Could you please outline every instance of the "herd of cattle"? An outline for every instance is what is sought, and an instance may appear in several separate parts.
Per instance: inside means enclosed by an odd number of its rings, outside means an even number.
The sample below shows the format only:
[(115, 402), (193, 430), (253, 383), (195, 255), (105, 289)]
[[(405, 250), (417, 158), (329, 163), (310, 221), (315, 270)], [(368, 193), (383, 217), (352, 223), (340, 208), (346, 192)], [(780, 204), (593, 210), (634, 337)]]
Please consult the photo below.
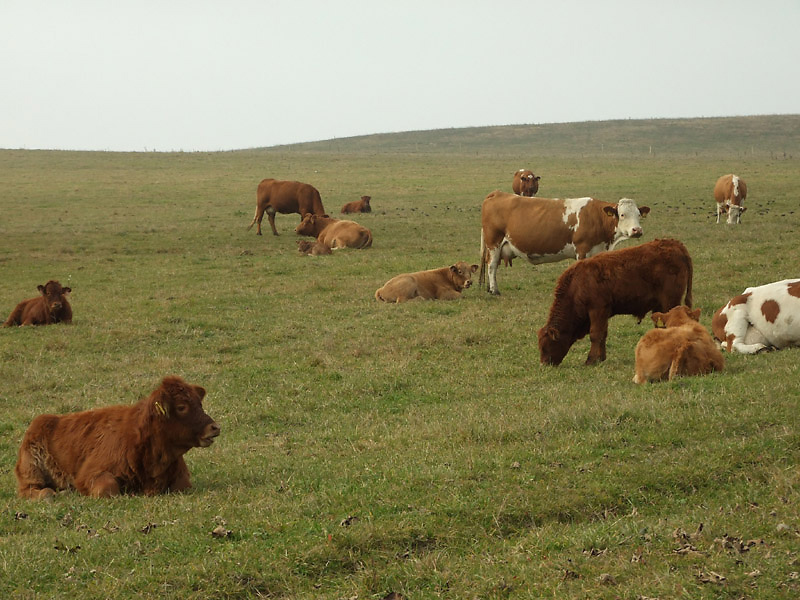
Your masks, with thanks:
[[(643, 236), (640, 220), (651, 211), (624, 197), (615, 204), (590, 198), (554, 199), (537, 198), (540, 177), (521, 168), (512, 181), (513, 194), (497, 191), (488, 194), (481, 207), (480, 265), (460, 261), (448, 267), (396, 275), (374, 293), (377, 301), (400, 302), (415, 299), (457, 299), (471, 285), (472, 275), (480, 269), (479, 282), (496, 295), (498, 263), (521, 257), (534, 264), (577, 258), (558, 278), (547, 322), (538, 332), (540, 359), (543, 364), (559, 365), (575, 342), (589, 334), (591, 345), (586, 365), (605, 360), (609, 318), (628, 313), (642, 320), (649, 312), (655, 326), (640, 339), (635, 349), (635, 383), (670, 380), (676, 377), (706, 374), (724, 369), (722, 350), (749, 354), (800, 345), (800, 278), (745, 289), (712, 315), (713, 338), (699, 322), (700, 310), (692, 310), (693, 262), (684, 244), (675, 239), (661, 239), (614, 251), (620, 241)], [(24, 436), (15, 469), (19, 496), (36, 499), (52, 497), (58, 490), (73, 489), (95, 498), (140, 493), (148, 495), (187, 489), (192, 485), (183, 455), (193, 447), (208, 447), (220, 433), (220, 426), (201, 408), (205, 389), (170, 375), (146, 398), (131, 406), (116, 406), (63, 415), (43, 414), (34, 419)], [(299, 213), (301, 221), (294, 231), (316, 241), (298, 240), (298, 251), (318, 256), (339, 248), (367, 249), (372, 245), (372, 232), (355, 222), (326, 215), (318, 189), (306, 183), (265, 179), (258, 185), (256, 211), (248, 230), (256, 223), (259, 236), (265, 212), (275, 236), (275, 214)], [(72, 322), (69, 289), (53, 279), (37, 287), (41, 295), (19, 302), (6, 321), (5, 327)], [(718, 224), (724, 214), (729, 224), (740, 224), (747, 192), (746, 182), (736, 175), (724, 175), (714, 187)], [(342, 214), (371, 212), (369, 195), (341, 207)]]

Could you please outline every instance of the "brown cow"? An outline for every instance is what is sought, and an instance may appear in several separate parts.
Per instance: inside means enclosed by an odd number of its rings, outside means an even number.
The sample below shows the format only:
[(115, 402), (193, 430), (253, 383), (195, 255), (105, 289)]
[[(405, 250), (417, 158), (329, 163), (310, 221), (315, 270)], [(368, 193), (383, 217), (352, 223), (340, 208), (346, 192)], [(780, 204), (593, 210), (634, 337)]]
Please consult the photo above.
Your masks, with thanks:
[(720, 215), (727, 213), (727, 224), (739, 224), (741, 220), (741, 215), (747, 209), (742, 205), (747, 195), (747, 186), (744, 180), (733, 174), (729, 174), (720, 177), (717, 181), (714, 188), (714, 195), (717, 206), (717, 216), (716, 223), (720, 223)]
[(366, 196), (361, 196), (360, 200), (347, 203), (341, 208), (341, 213), (345, 214), (350, 213), (370, 213), (371, 209), (370, 202), (372, 197), (364, 195)]
[(4, 323), (5, 327), (20, 325), (44, 325), (62, 322), (67, 323), (72, 323), (72, 310), (66, 295), (71, 292), (71, 287), (62, 287), (58, 281), (50, 280), (44, 285), (36, 286), (42, 295), (25, 300), (18, 304)]
[(478, 268), (477, 264), (470, 265), (462, 260), (448, 267), (398, 275), (389, 280), (386, 284), (375, 292), (375, 299), (386, 302), (401, 302), (414, 299), (432, 299), (451, 300), (461, 298), (462, 291), (471, 286), (471, 276)]
[(333, 249), (349, 247), (359, 249), (369, 248), (372, 244), (372, 235), (370, 230), (353, 221), (336, 219), (331, 217), (308, 214), (302, 220), (295, 230), (296, 234), (316, 237), (317, 241)]
[(293, 181), (284, 181), (272, 179), (263, 179), (257, 187), (257, 205), (253, 220), (247, 230), (257, 223), (257, 235), (262, 235), (261, 224), (265, 211), (274, 235), (279, 235), (275, 226), (275, 214), (299, 213), (301, 218), (308, 214), (324, 215), (325, 213), (319, 191), (309, 184)]
[(94, 497), (109, 497), (126, 493), (151, 495), (168, 492), (178, 492), (191, 487), (190, 476), (183, 455), (193, 447), (208, 447), (220, 433), (219, 425), (204, 412), (201, 402), (206, 393), (205, 388), (190, 384), (176, 376), (167, 376), (150, 396), (133, 405), (108, 407), (62, 415), (44, 414), (35, 418), (26, 432), (21, 445), (15, 470), (19, 496), (35, 499), (51, 497), (59, 490), (75, 489), (82, 494)]
[(591, 258), (574, 263), (562, 273), (556, 284), (553, 301), (547, 322), (538, 332), (541, 363), (559, 365), (574, 342), (590, 334), (591, 348), (585, 364), (590, 365), (605, 360), (608, 319), (616, 314), (631, 314), (640, 320), (650, 311), (665, 311), (680, 304), (685, 290), (685, 304), (691, 308), (693, 265), (689, 254), (682, 242), (670, 239), (660, 239), (637, 246), (600, 254)]
[(515, 172), (512, 184), (512, 189), (515, 194), (527, 197), (534, 197), (538, 191), (540, 176), (536, 176), (532, 171), (524, 169), (520, 169)]
[(495, 190), (484, 199), (481, 212), (481, 269), (479, 281), (482, 286), (488, 263), (488, 292), (498, 295), (496, 275), (500, 260), (521, 257), (534, 264), (558, 261), (569, 258), (583, 259), (614, 248), (622, 240), (641, 237), (643, 233), (639, 220), (651, 211), (645, 206), (639, 208), (633, 200), (624, 198), (613, 204), (591, 198), (565, 199), (527, 198)]
[(298, 250), (301, 254), (315, 256), (332, 254), (331, 248), (324, 244), (318, 241), (313, 242), (306, 240), (297, 240)]
[(700, 309), (692, 310), (685, 306), (676, 306), (666, 313), (654, 312), (651, 317), (657, 328), (646, 333), (637, 344), (635, 351), (635, 370), (634, 383), (641, 384), (653, 381), (672, 380), (676, 377), (708, 374), (714, 371), (722, 371), (724, 367), (723, 356), (707, 330), (699, 323)]

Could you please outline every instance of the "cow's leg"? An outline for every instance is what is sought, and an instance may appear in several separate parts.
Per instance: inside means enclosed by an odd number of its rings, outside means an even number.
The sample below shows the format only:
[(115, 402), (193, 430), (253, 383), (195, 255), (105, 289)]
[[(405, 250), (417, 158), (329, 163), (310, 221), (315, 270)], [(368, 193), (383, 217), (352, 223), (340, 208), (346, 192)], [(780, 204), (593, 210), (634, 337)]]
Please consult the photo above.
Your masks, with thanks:
[(95, 498), (108, 498), (120, 495), (120, 488), (119, 483), (115, 477), (108, 471), (104, 471), (88, 480), (79, 481), (76, 477), (76, 487), (85, 494)]
[(590, 328), (590, 338), (591, 344), (590, 351), (585, 364), (590, 365), (596, 364), (606, 359), (606, 344), (609, 316), (606, 310), (589, 310)]
[(717, 203), (717, 212), (716, 223), (719, 224), (720, 222), (720, 218), (722, 211), (722, 205), (719, 203)]
[(500, 295), (497, 285), (497, 281), (496, 276), (501, 256), (502, 243), (496, 247), (488, 250), (489, 254), (489, 258), (487, 270), (488, 286), (488, 291), (494, 295)]
[[(275, 216), (276, 212), (274, 208), (268, 205), (265, 212), (267, 213), (269, 223), (271, 227), (273, 234), (277, 236), (278, 234), (275, 224)], [(260, 221), (259, 223), (259, 235), (260, 233)]]

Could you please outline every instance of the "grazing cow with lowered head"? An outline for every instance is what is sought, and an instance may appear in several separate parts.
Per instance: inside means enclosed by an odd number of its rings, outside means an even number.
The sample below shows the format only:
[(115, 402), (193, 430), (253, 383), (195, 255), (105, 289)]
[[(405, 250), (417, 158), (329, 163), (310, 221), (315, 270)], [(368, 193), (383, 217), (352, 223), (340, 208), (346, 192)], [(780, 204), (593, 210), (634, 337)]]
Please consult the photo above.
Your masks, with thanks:
[(431, 299), (452, 300), (461, 298), (463, 290), (471, 286), (471, 276), (478, 268), (477, 264), (470, 265), (462, 260), (448, 267), (398, 275), (394, 277), (375, 292), (375, 299), (386, 302), (401, 302), (414, 299)]
[(44, 285), (37, 286), (40, 296), (25, 300), (18, 304), (4, 323), (5, 327), (20, 325), (44, 325), (62, 322), (67, 323), (72, 323), (72, 310), (66, 295), (71, 292), (71, 287), (62, 287), (58, 281), (50, 280)]
[(559, 261), (569, 258), (583, 259), (614, 248), (622, 240), (641, 237), (643, 233), (639, 218), (648, 214), (650, 209), (645, 206), (639, 208), (633, 200), (621, 199), (616, 205), (591, 198), (567, 199), (526, 198), (495, 190), (484, 199), (481, 212), (481, 268), (479, 283), (483, 284), (488, 255), (488, 292), (499, 295), (496, 278), (497, 268), (501, 259), (524, 258), (534, 264)]
[(534, 197), (538, 191), (540, 176), (536, 176), (532, 171), (524, 169), (520, 169), (515, 172), (512, 184), (512, 189), (514, 194), (529, 197)]
[(701, 375), (723, 370), (724, 366), (723, 356), (708, 331), (699, 323), (700, 309), (692, 310), (686, 306), (676, 306), (665, 313), (653, 312), (651, 316), (656, 328), (643, 335), (635, 348), (635, 368), (634, 383), (641, 384), (654, 381), (673, 380), (675, 377)]
[(742, 205), (747, 195), (747, 186), (744, 180), (733, 174), (729, 174), (720, 177), (717, 181), (714, 188), (714, 195), (717, 206), (717, 216), (716, 223), (720, 223), (720, 214), (727, 214), (727, 224), (739, 224), (741, 220), (741, 215), (747, 209)]
[(299, 213), (301, 218), (308, 214), (324, 215), (325, 213), (319, 191), (309, 184), (293, 181), (284, 181), (272, 179), (263, 179), (257, 187), (257, 205), (253, 220), (247, 230), (257, 223), (257, 235), (262, 235), (261, 224), (265, 211), (274, 235), (278, 235), (275, 223), (275, 213), (287, 214), (292, 213)]
[(306, 240), (297, 240), (298, 250), (301, 254), (315, 256), (332, 254), (331, 248), (324, 244), (318, 241), (313, 242)]
[(153, 495), (168, 492), (179, 492), (191, 487), (190, 476), (183, 455), (192, 448), (210, 446), (221, 431), (218, 424), (203, 411), (202, 400), (206, 393), (205, 388), (190, 384), (176, 376), (167, 376), (150, 396), (133, 405), (108, 407), (65, 415), (43, 414), (35, 418), (24, 435), (15, 469), (19, 496), (34, 499), (48, 498), (60, 490), (75, 489), (81, 494), (94, 497), (110, 497), (122, 494), (138, 494)]
[(361, 196), (360, 200), (349, 202), (342, 206), (341, 213), (345, 214), (350, 213), (370, 213), (371, 209), (370, 202), (372, 197), (364, 195), (366, 196)]
[(781, 349), (800, 345), (800, 279), (790, 279), (745, 289), (742, 294), (733, 298), (716, 312), (712, 319), (712, 330), (715, 337), (727, 351), (751, 354), (770, 349)]
[(592, 346), (585, 364), (590, 365), (605, 360), (608, 319), (617, 314), (631, 314), (640, 320), (650, 311), (664, 312), (681, 303), (685, 293), (685, 304), (691, 308), (693, 267), (689, 253), (680, 241), (669, 239), (660, 239), (637, 246), (604, 253), (573, 264), (564, 271), (556, 283), (554, 298), (547, 322), (538, 332), (541, 363), (559, 365), (574, 342), (589, 334)]
[(372, 235), (370, 230), (353, 221), (336, 219), (330, 217), (310, 214), (305, 216), (295, 230), (296, 234), (316, 237), (317, 241), (333, 249), (349, 247), (349, 248), (364, 249), (371, 247), (372, 243)]

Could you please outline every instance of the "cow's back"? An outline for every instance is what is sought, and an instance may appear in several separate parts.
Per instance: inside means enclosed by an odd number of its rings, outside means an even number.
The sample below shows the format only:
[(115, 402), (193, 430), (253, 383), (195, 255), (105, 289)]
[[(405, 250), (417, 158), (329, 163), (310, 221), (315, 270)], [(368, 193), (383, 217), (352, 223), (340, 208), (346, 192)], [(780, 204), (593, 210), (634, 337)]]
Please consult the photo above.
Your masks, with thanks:
[(309, 213), (322, 215), (324, 212), (319, 191), (312, 185), (296, 181), (290, 181), (271, 179), (265, 179), (258, 185), (258, 200), (272, 207), (276, 212), (285, 213), (298, 213), (302, 216)]
[(538, 254), (558, 254), (571, 240), (571, 231), (563, 221), (564, 201), (559, 199), (537, 198), (529, 198), (498, 191), (489, 194), (483, 201), (481, 215), (484, 240), (488, 248), (496, 248), (506, 236), (514, 245), (524, 252), (534, 252)]

